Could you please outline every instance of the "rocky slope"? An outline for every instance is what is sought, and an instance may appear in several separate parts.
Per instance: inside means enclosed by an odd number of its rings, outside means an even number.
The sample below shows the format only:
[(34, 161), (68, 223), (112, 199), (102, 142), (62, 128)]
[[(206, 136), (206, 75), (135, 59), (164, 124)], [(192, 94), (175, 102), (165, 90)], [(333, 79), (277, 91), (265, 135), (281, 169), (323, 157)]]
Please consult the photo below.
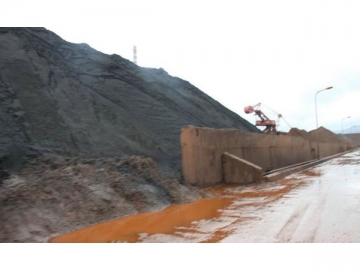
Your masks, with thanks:
[(11, 159), (16, 160), (27, 154), (30, 145), (32, 151), (53, 152), (74, 156), (80, 155), (86, 157), (117, 157), (127, 155), (142, 155), (154, 158), (162, 168), (172, 170), (180, 167), (180, 153), (179, 132), (182, 127), (188, 125), (203, 126), (215, 128), (235, 128), (258, 133), (258, 129), (205, 94), (187, 81), (171, 76), (161, 69), (142, 68), (117, 55), (107, 55), (97, 51), (85, 44), (73, 44), (65, 41), (55, 34), (43, 28), (0, 28), (0, 120), (2, 127), (0, 134), (0, 157), (8, 167), (15, 166)]
[(190, 125), (217, 128), (235, 128), (247, 131), (260, 132), (255, 127), (202, 92), (188, 82), (169, 75), (162, 69), (142, 68), (117, 55), (107, 55), (97, 51), (85, 44), (73, 44), (65, 41), (55, 34), (43, 28), (0, 28), (0, 242), (43, 242), (52, 236), (95, 223), (139, 212), (158, 210), (171, 204), (189, 202), (202, 196), (200, 191), (184, 185), (181, 180), (180, 131), (183, 126)]

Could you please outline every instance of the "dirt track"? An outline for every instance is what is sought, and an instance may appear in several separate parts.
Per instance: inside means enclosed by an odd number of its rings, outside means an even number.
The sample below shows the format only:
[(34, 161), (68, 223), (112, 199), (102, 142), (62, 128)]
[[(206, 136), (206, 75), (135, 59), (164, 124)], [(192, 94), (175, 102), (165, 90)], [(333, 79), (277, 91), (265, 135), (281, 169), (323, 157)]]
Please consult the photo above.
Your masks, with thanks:
[[(113, 241), (144, 242), (271, 242), (360, 242), (360, 209), (360, 151), (358, 150), (336, 158), (311, 169), (289, 176), (282, 180), (245, 187), (233, 186), (214, 188), (207, 190), (212, 197), (182, 206), (175, 206), (158, 212), (146, 214), (146, 217), (137, 215), (116, 221), (87, 228), (53, 239), (54, 242), (109, 242)], [(140, 218), (144, 224), (134, 222)], [(126, 224), (133, 224), (130, 229)]]

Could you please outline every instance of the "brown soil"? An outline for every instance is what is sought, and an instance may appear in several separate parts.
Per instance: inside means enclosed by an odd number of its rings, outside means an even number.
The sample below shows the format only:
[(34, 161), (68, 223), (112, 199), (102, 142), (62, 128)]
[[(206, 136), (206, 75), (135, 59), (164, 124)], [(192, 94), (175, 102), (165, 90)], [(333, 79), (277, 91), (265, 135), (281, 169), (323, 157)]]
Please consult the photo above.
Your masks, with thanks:
[(309, 132), (305, 131), (306, 130), (301, 130), (297, 128), (291, 128), (289, 132), (288, 131), (288, 135), (295, 136), (299, 136), (303, 137), (303, 138), (308, 140), (310, 139), (310, 135)]
[(13, 175), (4, 181), (0, 193), (0, 242), (44, 242), (52, 235), (56, 235), (108, 220), (136, 213), (160, 210), (172, 204), (186, 203), (201, 197), (200, 193), (193, 188), (179, 184), (179, 179), (169, 178), (163, 175), (157, 168), (156, 164), (152, 159), (136, 156), (132, 156), (121, 159), (88, 159), (53, 157), (42, 157), (27, 166), (18, 174)]
[(319, 176), (322, 174), (319, 172), (315, 172), (311, 170), (308, 170), (300, 172), (301, 174), (309, 176)]
[(338, 142), (345, 143), (349, 143), (349, 142), (340, 136), (323, 127), (318, 127), (320, 128), (310, 131), (309, 133), (312, 140), (315, 141), (317, 140), (317, 135), (320, 142), (333, 142), (337, 143)]

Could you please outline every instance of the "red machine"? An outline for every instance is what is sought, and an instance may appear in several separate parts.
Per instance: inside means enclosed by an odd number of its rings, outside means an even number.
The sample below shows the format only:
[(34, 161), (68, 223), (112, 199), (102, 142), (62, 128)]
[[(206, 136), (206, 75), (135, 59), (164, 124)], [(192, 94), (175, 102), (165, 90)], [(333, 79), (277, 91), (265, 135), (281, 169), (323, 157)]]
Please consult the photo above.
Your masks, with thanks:
[[(277, 129), (277, 122), (274, 120), (270, 120), (259, 108), (259, 106), (262, 104), (260, 103), (257, 104), (253, 106), (246, 106), (244, 109), (245, 113), (247, 114), (255, 112), (255, 114), (262, 120), (256, 120), (256, 126), (265, 126), (265, 128), (262, 132), (266, 134), (278, 134)], [(280, 114), (278, 114), (278, 120), (283, 116)]]

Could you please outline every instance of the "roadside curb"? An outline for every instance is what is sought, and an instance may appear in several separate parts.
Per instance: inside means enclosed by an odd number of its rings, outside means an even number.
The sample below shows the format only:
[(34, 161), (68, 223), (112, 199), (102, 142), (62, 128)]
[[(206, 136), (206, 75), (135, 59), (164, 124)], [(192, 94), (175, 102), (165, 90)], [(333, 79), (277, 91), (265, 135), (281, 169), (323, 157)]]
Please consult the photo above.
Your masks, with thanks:
[[(337, 157), (348, 153), (359, 149), (357, 148), (348, 151), (333, 155), (313, 162), (307, 163), (306, 164), (300, 163), (300, 166), (293, 165), (291, 168), (287, 167), (286, 167), (282, 169), (278, 169), (276, 172), (268, 174), (269, 175), (264, 176), (264, 180), (269, 182), (279, 180), (291, 174), (308, 169), (309, 168), (325, 162), (332, 159)], [(297, 167), (292, 167), (295, 166)]]

